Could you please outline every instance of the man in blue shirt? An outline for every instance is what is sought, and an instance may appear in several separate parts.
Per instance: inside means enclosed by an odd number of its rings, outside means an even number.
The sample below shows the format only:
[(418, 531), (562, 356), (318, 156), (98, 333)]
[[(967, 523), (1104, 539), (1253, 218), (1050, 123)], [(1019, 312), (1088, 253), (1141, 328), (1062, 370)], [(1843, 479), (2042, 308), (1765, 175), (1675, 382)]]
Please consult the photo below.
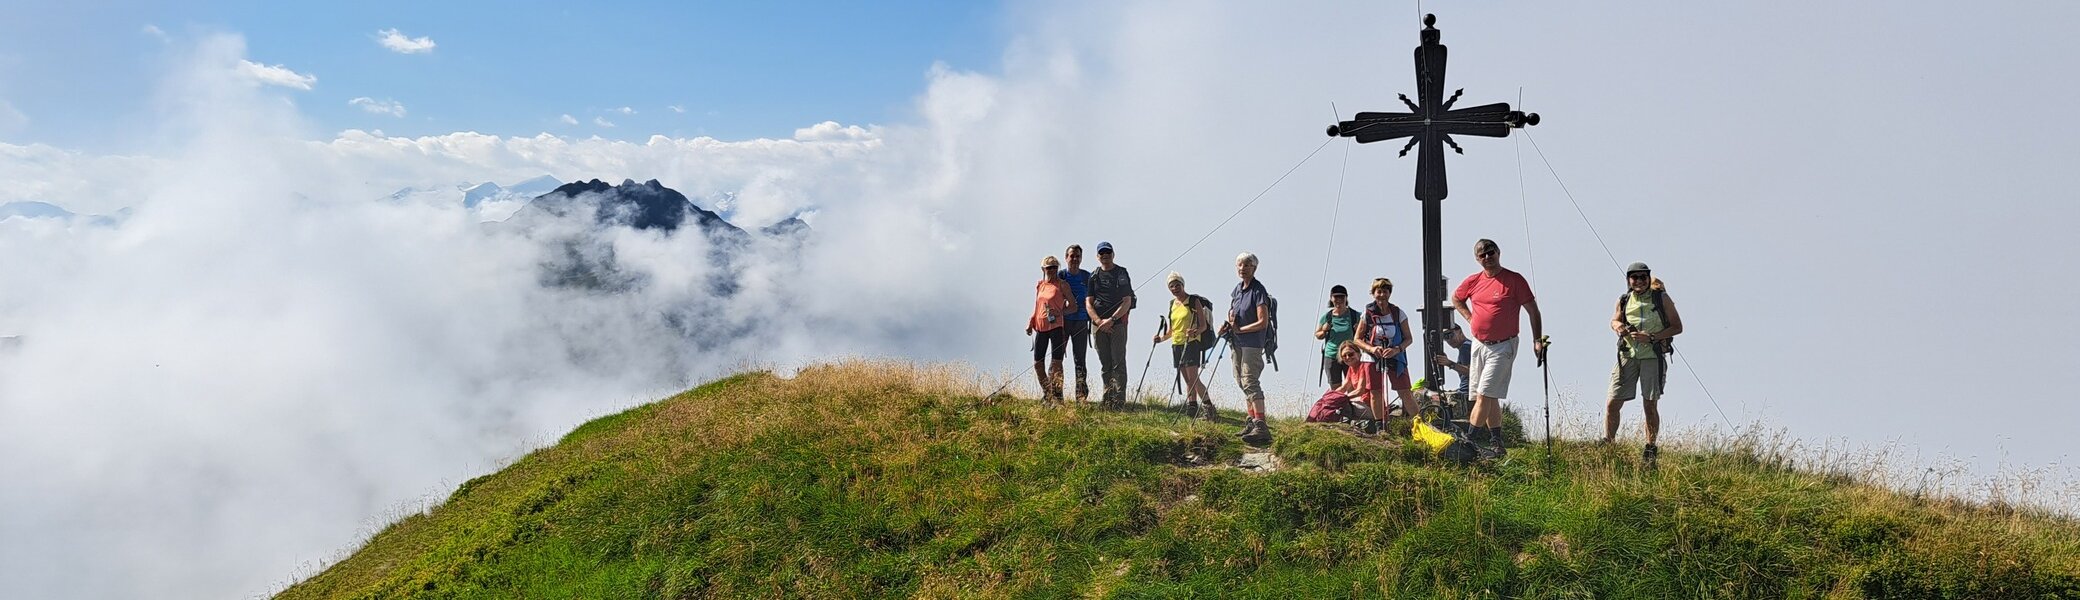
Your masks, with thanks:
[(1066, 266), (1059, 274), (1069, 287), (1073, 295), (1074, 312), (1067, 315), (1066, 320), (1074, 367), (1075, 397), (1079, 403), (1087, 401), (1089, 391), (1086, 375), (1086, 352), (1090, 337), (1090, 315), (1087, 309), (1089, 294), (1088, 282), (1091, 272), (1079, 268), (1083, 250), (1080, 245), (1072, 244), (1065, 250)]

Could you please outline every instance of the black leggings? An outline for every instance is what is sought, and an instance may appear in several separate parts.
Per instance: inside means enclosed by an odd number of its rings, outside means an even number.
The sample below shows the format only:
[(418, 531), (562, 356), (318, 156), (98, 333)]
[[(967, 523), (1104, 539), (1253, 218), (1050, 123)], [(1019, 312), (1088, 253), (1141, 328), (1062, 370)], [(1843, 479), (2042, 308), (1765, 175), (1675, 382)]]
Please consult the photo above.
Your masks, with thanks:
[(1328, 384), (1333, 389), (1341, 387), (1346, 371), (1345, 365), (1333, 357), (1324, 357), (1322, 367), (1326, 372)]
[(1036, 332), (1034, 337), (1033, 348), (1034, 361), (1038, 363), (1043, 361), (1051, 348), (1052, 357), (1056, 364), (1060, 364), (1064, 356), (1068, 334), (1067, 327), (1058, 327), (1051, 330)]

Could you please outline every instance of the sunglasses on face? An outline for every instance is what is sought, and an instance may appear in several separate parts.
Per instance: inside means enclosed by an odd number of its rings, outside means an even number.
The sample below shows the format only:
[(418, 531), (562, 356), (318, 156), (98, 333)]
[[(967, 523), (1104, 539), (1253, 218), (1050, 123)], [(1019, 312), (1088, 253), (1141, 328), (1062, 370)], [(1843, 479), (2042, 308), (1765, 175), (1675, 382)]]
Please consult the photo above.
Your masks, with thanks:
[(1628, 280), (1647, 280), (1650, 278), (1650, 274), (1645, 272), (1635, 272), (1627, 275)]
[(1493, 250), (1483, 250), (1475, 252), (1476, 258), (1486, 258), (1497, 254), (1497, 251)]

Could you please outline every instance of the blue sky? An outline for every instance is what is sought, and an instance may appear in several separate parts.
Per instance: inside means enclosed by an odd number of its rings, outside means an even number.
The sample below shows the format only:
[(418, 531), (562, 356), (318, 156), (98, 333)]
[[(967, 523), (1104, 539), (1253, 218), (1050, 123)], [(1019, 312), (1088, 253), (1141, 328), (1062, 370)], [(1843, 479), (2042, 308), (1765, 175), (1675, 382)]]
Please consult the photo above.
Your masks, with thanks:
[[(934, 61), (967, 70), (986, 69), (1003, 46), (1000, 7), (994, 3), (896, 2), (804, 4), (783, 10), (759, 3), (554, 3), (376, 2), (354, 3), (204, 2), (32, 2), (7, 11), (22, 18), (0, 19), (0, 97), (26, 118), (0, 139), (17, 143), (39, 142), (82, 150), (123, 150), (136, 131), (153, 120), (145, 112), (167, 57), (169, 44), (146, 26), (177, 39), (227, 31), (245, 36), (249, 59), (318, 78), (310, 90), (288, 95), (325, 134), (352, 128), (410, 136), (470, 130), (499, 135), (553, 134), (639, 140), (653, 133), (681, 137), (784, 137), (795, 129), (829, 119), (853, 125), (884, 122), (905, 112)], [(389, 29), (436, 44), (429, 52), (405, 54), (379, 45), (377, 32)], [(361, 97), (403, 105), (405, 117), (371, 113), (348, 103)]]

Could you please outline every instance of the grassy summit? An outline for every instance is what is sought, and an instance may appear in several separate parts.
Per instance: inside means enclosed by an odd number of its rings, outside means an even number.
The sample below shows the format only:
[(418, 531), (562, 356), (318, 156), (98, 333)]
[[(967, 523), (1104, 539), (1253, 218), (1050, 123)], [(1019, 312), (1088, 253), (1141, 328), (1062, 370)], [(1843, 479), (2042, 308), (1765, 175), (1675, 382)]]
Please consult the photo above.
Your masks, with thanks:
[(1111, 412), (1043, 407), (1026, 400), (991, 401), (953, 369), (882, 363), (848, 363), (807, 369), (792, 379), (748, 372), (587, 424), (499, 472), (469, 481), (433, 510), (394, 523), (345, 560), (282, 593), (282, 597), (715, 598), (790, 596), (1057, 597), (1736, 598), (2080, 598), (2080, 523), (2025, 511), (1916, 500), (1849, 480), (1788, 469), (1785, 461), (1739, 447), (1705, 453), (1666, 452), (1657, 473), (1638, 472), (1636, 448), (1562, 444), (1555, 473), (1545, 473), (1536, 448), (1519, 448), (1501, 465), (1467, 469), (1436, 464), (1394, 440), (1363, 440), (1337, 428), (1274, 422), (1282, 468), (1269, 472), (1232, 468), (1244, 451), (1230, 424), (1195, 423), (1160, 408)]

